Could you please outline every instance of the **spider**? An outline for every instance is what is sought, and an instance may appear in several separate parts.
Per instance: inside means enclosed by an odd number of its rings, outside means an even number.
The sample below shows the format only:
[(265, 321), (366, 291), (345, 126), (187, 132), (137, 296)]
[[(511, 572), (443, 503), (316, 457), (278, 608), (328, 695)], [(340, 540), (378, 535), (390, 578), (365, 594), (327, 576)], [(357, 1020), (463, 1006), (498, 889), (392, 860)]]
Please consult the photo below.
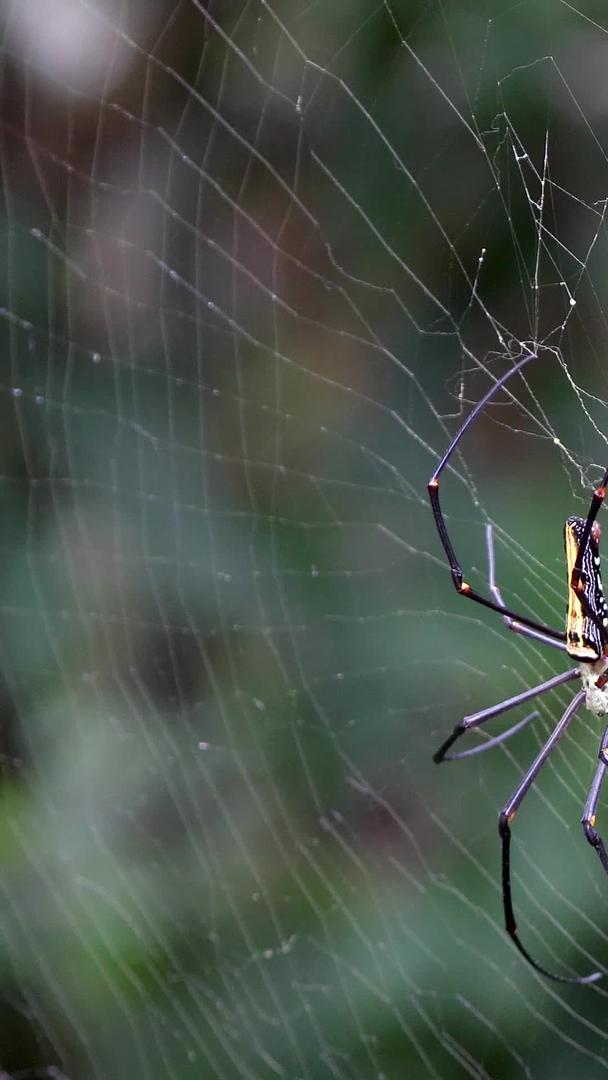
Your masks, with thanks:
[[(608, 607), (604, 600), (600, 569), (599, 542), (601, 530), (596, 518), (608, 489), (608, 468), (593, 494), (587, 518), (570, 517), (565, 521), (564, 534), (568, 587), (568, 600), (565, 631), (555, 630), (506, 607), (495, 579), (495, 564), (491, 524), (486, 526), (490, 597), (477, 592), (465, 579), (450, 539), (439, 499), (439, 479), (464, 434), (484, 408), (505, 383), (536, 356), (526, 352), (490, 389), (469, 414), (441, 459), (428, 484), (428, 491), (437, 530), (449, 565), (454, 586), (459, 594), (500, 614), (510, 630), (564, 651), (577, 662), (577, 666), (513, 697), (463, 718), (433, 756), (436, 763), (467, 757), (493, 747), (519, 732), (539, 714), (535, 711), (504, 732), (481, 745), (456, 753), (446, 753), (462, 735), (495, 717), (570, 681), (581, 679), (581, 687), (568, 705), (551, 734), (500, 813), (497, 827), (502, 845), (501, 867), (502, 897), (506, 930), (522, 955), (540, 973), (559, 982), (592, 984), (603, 975), (598, 971), (586, 976), (568, 976), (551, 972), (533, 958), (519, 938), (513, 907), (510, 870), (511, 823), (542, 768), (583, 702), (596, 717), (608, 714)], [(602, 786), (608, 767), (608, 727), (607, 723), (598, 750), (599, 762), (585, 803), (582, 820), (585, 837), (598, 854), (604, 869), (608, 874), (608, 852), (596, 828), (596, 813)]]

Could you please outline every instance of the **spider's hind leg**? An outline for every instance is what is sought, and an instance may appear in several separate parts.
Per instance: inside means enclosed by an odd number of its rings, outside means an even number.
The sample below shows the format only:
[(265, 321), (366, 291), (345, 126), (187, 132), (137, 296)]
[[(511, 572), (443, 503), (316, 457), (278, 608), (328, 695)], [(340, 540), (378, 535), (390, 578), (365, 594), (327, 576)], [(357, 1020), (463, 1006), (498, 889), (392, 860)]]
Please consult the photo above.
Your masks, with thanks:
[[(586, 691), (580, 690), (571, 701), (547, 741), (538, 754), (513, 794), (502, 810), (499, 817), (499, 833), (502, 844), (502, 887), (505, 928), (520, 952), (533, 967), (542, 974), (558, 982), (586, 984), (594, 982), (601, 978), (601, 972), (594, 972), (587, 976), (570, 976), (553, 973), (535, 960), (521, 942), (513, 909), (511, 885), (510, 855), (511, 833), (510, 826), (522, 802), (534, 783), (539, 772), (548, 759), (552, 751), (569, 726), (577, 710), (584, 700)], [(591, 806), (591, 793), (586, 808)], [(599, 793), (599, 784), (596, 799)]]
[[(489, 720), (538, 696), (549, 691), (562, 684), (579, 677), (580, 673), (578, 667), (562, 673), (542, 683), (504, 701), (473, 714), (464, 717), (455, 727), (451, 734), (433, 755), (433, 759), (436, 763), (457, 758), (463, 755), (446, 755), (448, 751), (458, 738), (470, 730), (480, 726)], [(504, 741), (509, 735), (514, 734), (525, 725), (521, 722), (490, 743), (495, 746), (497, 740)], [(488, 743), (483, 749), (491, 748)], [(479, 752), (481, 747), (472, 748)]]
[(600, 764), (597, 769), (589, 791), (581, 821), (586, 839), (596, 851), (605, 871), (608, 873), (608, 854), (604, 842), (595, 827), (596, 823), (596, 813), (602, 786), (608, 769), (608, 725), (603, 735), (598, 754)]

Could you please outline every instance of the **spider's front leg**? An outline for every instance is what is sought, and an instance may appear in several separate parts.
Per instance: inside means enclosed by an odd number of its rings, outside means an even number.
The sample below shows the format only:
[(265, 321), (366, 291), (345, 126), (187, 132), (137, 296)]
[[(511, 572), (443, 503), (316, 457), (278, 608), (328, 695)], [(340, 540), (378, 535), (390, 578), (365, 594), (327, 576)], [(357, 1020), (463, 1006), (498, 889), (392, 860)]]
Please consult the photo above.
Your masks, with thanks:
[(480, 401), (473, 408), (452, 440), (436, 467), (428, 483), (427, 488), (436, 527), (450, 570), (453, 583), (458, 594), (502, 615), (517, 624), (528, 628), (545, 637), (560, 642), (565, 640), (564, 632), (553, 629), (527, 616), (515, 613), (496, 600), (477, 592), (464, 578), (462, 569), (451, 540), (442, 508), (439, 492), (441, 475), (458, 447), (462, 438), (478, 416), (506, 382), (536, 357), (535, 353), (526, 353), (500, 378), (496, 380)]

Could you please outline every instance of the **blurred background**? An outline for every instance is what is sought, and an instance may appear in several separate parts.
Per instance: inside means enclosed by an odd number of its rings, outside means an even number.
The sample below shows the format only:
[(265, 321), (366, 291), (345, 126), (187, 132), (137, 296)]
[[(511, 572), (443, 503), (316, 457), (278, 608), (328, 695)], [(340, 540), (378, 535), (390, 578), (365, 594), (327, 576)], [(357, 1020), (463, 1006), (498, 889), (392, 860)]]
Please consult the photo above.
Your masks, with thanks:
[(469, 580), (482, 591), (488, 578), (484, 525), (493, 522), (498, 576), (507, 603), (561, 629), (566, 599), (562, 530), (567, 515), (586, 512), (590, 489), (607, 463), (608, 236), (608, 24), (604, 3), (531, 0), (524, 5), (356, 0), (314, 6), (289, 0), (56, 0), (1, 3), (1, 407), (2, 555), (0, 601), (1, 955), (0, 1067), (11, 1078), (129, 1078), (600, 1077), (608, 1069), (608, 879), (582, 835), (580, 815), (595, 767), (602, 722), (582, 711), (522, 808), (513, 834), (514, 897), (523, 941), (541, 962), (563, 974), (606, 973), (593, 988), (550, 984), (526, 965), (503, 932), (497, 814), (575, 691), (572, 683), (541, 700), (534, 724), (493, 752), (437, 768), (431, 756), (461, 717), (567, 669), (567, 656), (509, 633), (498, 617), (456, 596), (434, 528), (425, 483), (469, 409), (527, 348), (537, 354), (467, 434), (441, 489), (451, 534)]

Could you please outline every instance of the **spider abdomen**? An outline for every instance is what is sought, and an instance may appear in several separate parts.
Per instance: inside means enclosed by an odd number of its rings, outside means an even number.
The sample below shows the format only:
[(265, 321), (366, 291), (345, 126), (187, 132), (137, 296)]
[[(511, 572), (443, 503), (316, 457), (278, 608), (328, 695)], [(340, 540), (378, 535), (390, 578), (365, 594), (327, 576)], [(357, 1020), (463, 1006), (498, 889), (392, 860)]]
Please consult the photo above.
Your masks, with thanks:
[(602, 659), (608, 638), (608, 608), (604, 599), (600, 568), (599, 543), (601, 532), (599, 524), (594, 522), (588, 534), (588, 541), (579, 560), (579, 551), (587, 520), (579, 517), (568, 517), (564, 527), (564, 538), (568, 585), (568, 604), (566, 622), (566, 632), (567, 652), (573, 659), (591, 664)]

